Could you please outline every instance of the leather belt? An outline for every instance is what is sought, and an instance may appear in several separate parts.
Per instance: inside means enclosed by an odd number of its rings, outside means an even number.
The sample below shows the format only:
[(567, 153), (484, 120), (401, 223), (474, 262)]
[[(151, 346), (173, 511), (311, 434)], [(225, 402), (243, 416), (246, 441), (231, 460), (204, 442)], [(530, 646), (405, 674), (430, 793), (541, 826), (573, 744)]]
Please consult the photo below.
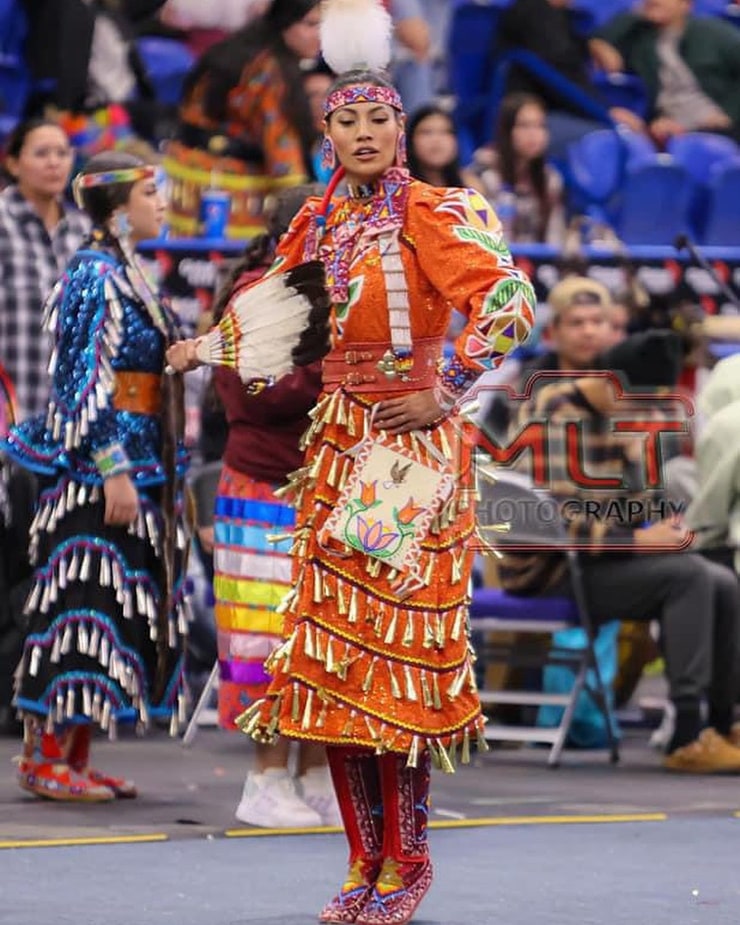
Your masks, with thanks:
[(444, 338), (420, 338), (413, 341), (412, 353), (408, 358), (394, 354), (391, 343), (354, 343), (346, 349), (336, 348), (323, 358), (322, 376), (325, 390), (331, 392), (341, 387), (350, 392), (380, 392), (415, 391), (433, 388), (436, 384), (439, 362), (442, 357)]
[(162, 400), (161, 388), (162, 390), (161, 375), (152, 373), (125, 371), (115, 371), (115, 390), (113, 396), (113, 405), (116, 410), (134, 413), (154, 415), (160, 413)]

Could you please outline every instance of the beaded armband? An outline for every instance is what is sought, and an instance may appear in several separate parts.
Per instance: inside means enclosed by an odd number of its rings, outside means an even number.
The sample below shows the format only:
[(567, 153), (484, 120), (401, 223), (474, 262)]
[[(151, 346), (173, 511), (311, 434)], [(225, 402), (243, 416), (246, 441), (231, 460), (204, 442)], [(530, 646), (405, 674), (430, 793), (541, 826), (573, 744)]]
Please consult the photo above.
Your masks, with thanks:
[(113, 443), (101, 450), (92, 453), (93, 459), (103, 479), (129, 471), (130, 466), (128, 458), (122, 446), (118, 443)]

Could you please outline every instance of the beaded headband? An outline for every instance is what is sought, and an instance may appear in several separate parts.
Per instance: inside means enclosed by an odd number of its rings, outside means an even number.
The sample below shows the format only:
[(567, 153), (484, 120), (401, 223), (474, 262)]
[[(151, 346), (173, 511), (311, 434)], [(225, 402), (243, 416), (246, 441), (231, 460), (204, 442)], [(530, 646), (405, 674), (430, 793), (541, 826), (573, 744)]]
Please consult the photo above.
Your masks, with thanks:
[(398, 111), (403, 113), (403, 105), (399, 94), (394, 88), (370, 85), (362, 86), (355, 85), (341, 88), (334, 91), (327, 97), (324, 106), (324, 117), (326, 118), (340, 107), (357, 103), (375, 102), (387, 105)]
[(88, 174), (79, 174), (75, 177), (72, 186), (75, 202), (81, 207), (81, 194), (82, 190), (98, 186), (128, 183), (134, 183), (143, 179), (155, 179), (157, 172), (157, 168), (151, 165), (144, 165), (134, 167), (124, 168)]

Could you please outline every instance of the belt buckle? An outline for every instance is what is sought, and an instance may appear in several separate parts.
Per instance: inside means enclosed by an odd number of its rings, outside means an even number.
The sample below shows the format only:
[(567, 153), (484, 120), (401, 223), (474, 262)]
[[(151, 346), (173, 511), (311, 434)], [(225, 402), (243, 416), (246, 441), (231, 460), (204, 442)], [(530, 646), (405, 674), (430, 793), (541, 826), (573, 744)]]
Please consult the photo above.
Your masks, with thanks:
[(392, 349), (388, 349), (383, 355), (375, 367), (389, 379), (394, 379), (398, 377), (403, 381), (411, 381), (408, 373), (413, 366), (413, 357), (410, 353), (407, 357), (399, 357)]

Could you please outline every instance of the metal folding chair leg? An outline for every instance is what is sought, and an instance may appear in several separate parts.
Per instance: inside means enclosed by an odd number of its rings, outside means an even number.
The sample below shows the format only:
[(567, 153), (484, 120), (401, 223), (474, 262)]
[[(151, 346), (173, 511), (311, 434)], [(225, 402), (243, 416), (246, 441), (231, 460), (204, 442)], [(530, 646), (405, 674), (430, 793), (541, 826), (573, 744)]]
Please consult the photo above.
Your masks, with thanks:
[(218, 678), (219, 664), (217, 660), (213, 667), (196, 705), (188, 725), (182, 739), (182, 747), (189, 747), (192, 743), (197, 732), (199, 716), (207, 704), (214, 686)]

